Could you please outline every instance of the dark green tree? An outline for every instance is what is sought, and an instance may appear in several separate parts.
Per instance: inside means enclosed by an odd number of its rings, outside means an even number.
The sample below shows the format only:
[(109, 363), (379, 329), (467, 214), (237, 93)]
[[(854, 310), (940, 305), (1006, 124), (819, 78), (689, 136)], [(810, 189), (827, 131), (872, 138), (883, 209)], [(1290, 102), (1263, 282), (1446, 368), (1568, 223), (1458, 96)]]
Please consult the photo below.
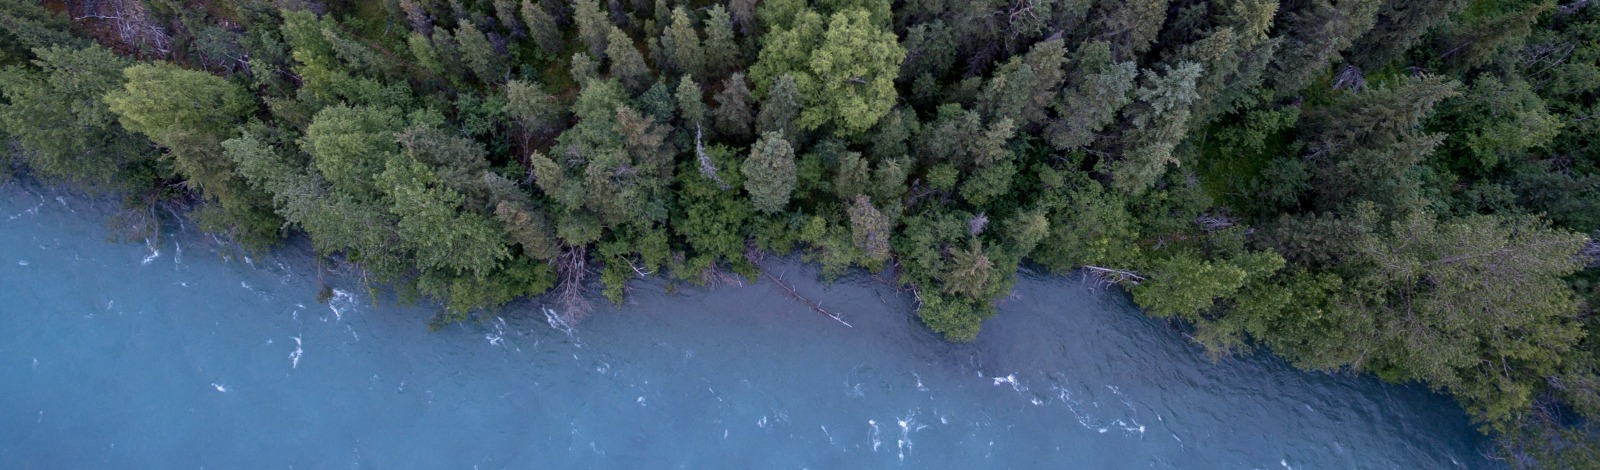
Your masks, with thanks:
[(790, 145), (779, 132), (766, 132), (752, 147), (749, 155), (741, 166), (741, 172), (745, 178), (745, 189), (750, 195), (752, 202), (759, 211), (766, 213), (776, 213), (784, 211), (794, 190), (796, 178), (796, 169), (794, 153)]

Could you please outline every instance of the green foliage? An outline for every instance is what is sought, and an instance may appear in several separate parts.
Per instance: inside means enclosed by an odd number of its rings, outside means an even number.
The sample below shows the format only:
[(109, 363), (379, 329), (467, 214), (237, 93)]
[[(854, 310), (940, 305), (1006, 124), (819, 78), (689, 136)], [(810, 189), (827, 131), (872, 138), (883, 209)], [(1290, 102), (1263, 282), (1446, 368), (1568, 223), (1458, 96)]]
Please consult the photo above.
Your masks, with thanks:
[(756, 130), (760, 133), (777, 132), (782, 134), (785, 139), (793, 140), (797, 139), (795, 120), (799, 117), (801, 109), (799, 92), (794, 77), (790, 75), (783, 75), (774, 79), (763, 100), (756, 121)]
[(835, 133), (842, 136), (858, 135), (869, 129), (893, 107), (896, 94), (893, 82), (905, 53), (892, 33), (881, 29), (872, 22), (870, 14), (863, 10), (847, 10), (835, 13), (824, 22), (824, 16), (813, 11), (806, 10), (796, 15), (791, 27), (776, 30), (769, 34), (757, 62), (751, 69), (751, 76), (758, 85), (758, 93), (768, 93), (768, 83), (781, 76), (792, 75), (803, 107), (796, 123), (800, 128), (810, 130), (832, 123), (835, 127)]
[[(128, 191), (130, 201), (182, 199), (200, 225), (258, 248), (291, 230), (305, 232), (318, 252), (357, 262), (377, 279), (440, 302), (435, 327), (558, 285), (561, 302), (575, 302), (595, 272), (612, 300), (623, 300), (631, 280), (661, 272), (696, 284), (731, 272), (754, 275), (748, 252), (801, 250), (831, 281), (857, 268), (892, 271), (918, 302), (918, 318), (951, 341), (971, 341), (1008, 292), (1025, 257), (1057, 272), (1080, 268), (1125, 285), (1148, 313), (1182, 322), (1213, 357), (1260, 347), (1306, 368), (1371, 372), (1390, 380), (1417, 380), (1451, 393), (1497, 437), (1512, 465), (1586, 468), (1600, 409), (1600, 287), (1587, 234), (1600, 228), (1600, 10), (1579, 2), (1324, 0), (946, 2), (867, 0), (697, 2), (554, 0), (332, 2), (326, 14), (312, 4), (218, 3), (202, 12), (165, 0), (149, 4), (174, 41), (100, 35), (107, 48), (75, 36), (71, 22), (34, 2), (0, 0), (0, 164), (47, 178)], [(1545, 419), (1553, 409), (1578, 418)]]
[(717, 106), (713, 113), (718, 131), (734, 139), (743, 139), (751, 136), (754, 118), (752, 109), (753, 100), (742, 73), (733, 73), (714, 97)]
[(681, 5), (672, 11), (672, 22), (662, 34), (660, 43), (665, 50), (669, 70), (674, 71), (676, 75), (688, 75), (704, 79), (707, 55), (706, 49), (702, 47), (701, 40), (686, 10)]
[(552, 57), (557, 56), (564, 48), (562, 33), (554, 19), (541, 3), (534, 0), (523, 0), (519, 11), (523, 22), (528, 30), (528, 35), (545, 55)]
[(611, 26), (604, 55), (609, 59), (609, 75), (620, 82), (629, 89), (636, 91), (643, 90), (653, 78), (643, 56), (635, 46), (631, 38), (619, 28)]
[(794, 190), (796, 178), (796, 169), (794, 153), (790, 145), (781, 134), (774, 132), (766, 132), (752, 147), (749, 155), (741, 166), (741, 172), (745, 179), (744, 188), (750, 196), (752, 202), (759, 211), (770, 214), (784, 211)]
[(125, 80), (121, 70), (132, 62), (116, 55), (99, 45), (75, 50), (57, 46), (35, 49), (32, 67), (10, 66), (0, 71), (0, 128), (22, 147), (21, 162), (45, 177), (102, 187), (115, 187), (152, 177), (138, 172), (149, 172), (154, 159), (145, 140), (122, 129), (103, 97), (106, 93), (121, 88)]
[(555, 128), (561, 124), (565, 110), (554, 96), (544, 91), (538, 83), (522, 80), (512, 80), (505, 85), (505, 103), (504, 112), (515, 119), (528, 131), (543, 132)]

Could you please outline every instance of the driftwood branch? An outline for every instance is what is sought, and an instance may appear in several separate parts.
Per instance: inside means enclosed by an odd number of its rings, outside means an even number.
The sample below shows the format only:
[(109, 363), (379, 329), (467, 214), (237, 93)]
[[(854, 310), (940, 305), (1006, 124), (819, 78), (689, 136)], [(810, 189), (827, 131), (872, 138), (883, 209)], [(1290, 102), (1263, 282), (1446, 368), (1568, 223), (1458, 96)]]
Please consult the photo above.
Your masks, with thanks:
[(809, 306), (812, 310), (848, 327), (854, 327), (838, 316), (822, 308), (821, 305), (807, 298), (799, 293), (792, 287), (763, 267), (760, 263), (762, 256), (759, 250), (754, 247), (753, 243), (747, 243), (746, 258), (767, 278), (793, 298)]
[(1136, 285), (1149, 279), (1133, 271), (1121, 270), (1096, 266), (1086, 265), (1082, 267), (1097, 276), (1110, 282), (1125, 283)]

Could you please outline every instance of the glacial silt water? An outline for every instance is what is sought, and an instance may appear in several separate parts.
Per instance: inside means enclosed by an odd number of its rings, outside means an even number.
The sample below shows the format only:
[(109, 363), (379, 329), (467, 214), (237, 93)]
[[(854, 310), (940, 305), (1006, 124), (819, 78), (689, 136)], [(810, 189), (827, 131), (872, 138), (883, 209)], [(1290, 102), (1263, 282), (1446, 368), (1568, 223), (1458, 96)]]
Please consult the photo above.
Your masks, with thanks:
[(179, 468), (1477, 468), (1491, 465), (1481, 454), (1484, 442), (1455, 403), (1422, 387), (1382, 384), (1373, 378), (1302, 372), (1266, 355), (1211, 361), (1178, 330), (1140, 314), (1122, 293), (1073, 277), (1025, 275), (974, 344), (944, 343), (917, 323), (908, 297), (864, 275), (824, 285), (807, 265), (774, 262), (769, 268), (854, 327), (822, 317), (767, 282), (665, 293), (663, 280), (639, 280), (623, 306), (600, 305), (574, 329), (553, 328), (537, 302), (517, 303), (490, 320), (426, 332), (427, 306), (401, 306), (349, 275), (324, 276), (336, 293), (327, 303), (317, 303), (318, 275), (312, 256), (297, 244), (256, 258), (241, 257), (209, 237), (184, 230), (150, 243), (112, 243), (105, 222), (113, 203), (13, 182), (0, 190), (0, 469)]

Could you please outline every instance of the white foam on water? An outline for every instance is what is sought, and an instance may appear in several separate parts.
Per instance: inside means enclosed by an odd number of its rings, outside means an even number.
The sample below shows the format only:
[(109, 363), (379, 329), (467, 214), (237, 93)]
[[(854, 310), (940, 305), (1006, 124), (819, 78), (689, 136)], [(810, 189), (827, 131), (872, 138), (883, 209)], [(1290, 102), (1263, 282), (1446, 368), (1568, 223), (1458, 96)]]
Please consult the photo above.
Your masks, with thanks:
[(342, 321), (342, 310), (338, 307), (341, 305), (350, 306), (355, 304), (355, 298), (352, 293), (338, 289), (332, 289), (333, 297), (328, 300), (328, 306), (335, 316), (336, 321)]
[(160, 256), (161, 252), (158, 248), (154, 246), (150, 239), (146, 237), (145, 241), (147, 246), (151, 252), (148, 256), (144, 257), (141, 263), (143, 265), (148, 265)]
[(871, 429), (871, 440), (873, 448), (873, 452), (878, 452), (881, 445), (881, 441), (879, 435), (879, 428), (875, 420), (869, 419), (868, 423)]
[(42, 206), (42, 203), (37, 205), (32, 208), (19, 213), (14, 215), (11, 215), (8, 220), (14, 220), (23, 216), (24, 215), (37, 215), (38, 211)]
[(302, 337), (296, 336), (291, 338), (296, 342), (296, 347), (289, 355), (291, 362), (292, 368), (297, 368), (298, 363), (303, 353), (302, 344)]
[(218, 392), (227, 393), (229, 390), (225, 385), (213, 382), (210, 385), (215, 388)]
[(636, 403), (640, 405), (641, 406), (646, 406), (646, 401), (645, 397), (641, 396), (640, 396), (636, 399)]
[(547, 322), (552, 328), (562, 332), (570, 339), (581, 346), (576, 336), (573, 326), (561, 315), (551, 308), (541, 306), (542, 310), (545, 315)]
[(20, 266), (27, 266), (30, 264), (29, 261), (24, 260), (20, 260), (16, 263)]
[(495, 331), (485, 334), (485, 337), (491, 346), (501, 346), (505, 343), (504, 336), (506, 323), (503, 317), (496, 317), (496, 321), (493, 325)]
[(37, 368), (39, 364), (39, 360), (37, 358), (37, 357), (33, 357), (32, 360), (32, 365), (34, 369), (38, 369)]
[(912, 447), (912, 443), (909, 436), (912, 430), (910, 425), (914, 422), (915, 412), (913, 409), (908, 416), (898, 419), (897, 423), (900, 429), (900, 436), (897, 440), (898, 459), (903, 462), (905, 457), (906, 452), (910, 451)]

